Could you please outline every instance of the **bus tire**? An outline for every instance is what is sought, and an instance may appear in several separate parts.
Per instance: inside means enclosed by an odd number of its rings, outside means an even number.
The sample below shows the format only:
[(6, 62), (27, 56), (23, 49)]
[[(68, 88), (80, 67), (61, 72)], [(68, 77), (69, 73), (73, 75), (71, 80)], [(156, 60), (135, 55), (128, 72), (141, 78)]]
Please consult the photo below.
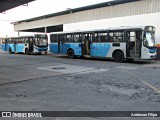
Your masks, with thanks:
[(71, 49), (70, 48), (67, 52), (67, 54), (70, 59), (74, 59), (75, 57), (74, 51)]
[(28, 55), (30, 54), (29, 49), (27, 47), (25, 50), (25, 54)]
[(114, 53), (114, 57), (113, 55), (115, 61), (118, 62), (122, 62), (126, 59), (124, 59), (124, 55), (123, 52), (119, 51), (118, 51)]

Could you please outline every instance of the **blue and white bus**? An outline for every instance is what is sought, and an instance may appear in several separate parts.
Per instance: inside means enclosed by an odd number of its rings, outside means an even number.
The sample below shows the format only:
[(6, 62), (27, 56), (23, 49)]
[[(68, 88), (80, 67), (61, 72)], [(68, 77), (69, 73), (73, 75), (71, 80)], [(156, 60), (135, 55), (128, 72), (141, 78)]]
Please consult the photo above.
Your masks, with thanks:
[(33, 35), (25, 36), (17, 37), (13, 37), (3, 38), (2, 41), (2, 50), (4, 51), (8, 51), (10, 53), (24, 53), (26, 54), (37, 53), (41, 54), (43, 51), (46, 55), (47, 54), (48, 46), (48, 40), (47, 35), (37, 34)]
[(54, 53), (55, 54), (64, 54), (68, 55), (69, 58), (73, 58), (77, 56), (96, 57), (110, 58), (114, 58), (115, 61), (119, 62), (123, 62), (124, 60), (145, 59), (155, 59), (156, 57), (155, 35), (155, 27), (153, 26), (141, 26), (139, 27), (127, 27), (111, 28), (104, 30), (97, 30), (70, 32), (63, 32), (51, 33), (50, 36), (50, 43), (51, 41), (50, 48), (50, 52)]

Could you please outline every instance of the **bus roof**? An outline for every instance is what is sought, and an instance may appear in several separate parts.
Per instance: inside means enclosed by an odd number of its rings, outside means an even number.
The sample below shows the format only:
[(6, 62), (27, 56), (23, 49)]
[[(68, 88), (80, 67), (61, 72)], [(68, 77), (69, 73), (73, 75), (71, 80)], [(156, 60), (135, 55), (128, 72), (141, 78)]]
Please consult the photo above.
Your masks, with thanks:
[[(118, 27), (111, 27), (103, 29), (99, 29), (85, 30), (79, 30), (69, 31), (57, 32), (53, 32), (49, 34), (61, 34), (74, 33), (89, 33), (94, 32), (105, 31), (109, 31), (110, 29), (110, 31), (114, 30), (112, 31), (117, 30), (125, 30), (138, 29), (146, 29), (144, 28), (148, 26), (122, 26)], [(152, 25), (147, 25), (150, 26)], [(152, 27), (154, 27), (153, 25)]]
[(33, 35), (27, 35), (14, 37), (5, 37), (5, 39), (16, 38), (29, 37), (37, 37), (35, 36), (41, 37), (48, 36), (44, 34), (35, 34)]

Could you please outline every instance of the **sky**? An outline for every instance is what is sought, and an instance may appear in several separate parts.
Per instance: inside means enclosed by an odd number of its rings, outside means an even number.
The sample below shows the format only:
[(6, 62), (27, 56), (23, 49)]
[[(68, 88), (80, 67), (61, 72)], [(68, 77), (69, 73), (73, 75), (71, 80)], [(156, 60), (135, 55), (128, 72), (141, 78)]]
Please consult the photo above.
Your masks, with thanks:
[[(110, 1), (112, 0), (35, 0), (37, 1), (30, 2), (27, 7), (22, 5), (22, 6), (17, 7), (7, 11), (4, 13), (0, 13), (0, 37), (7, 37), (16, 36), (19, 34), (16, 32), (14, 32), (14, 28), (12, 24), (11, 23), (16, 21), (23, 20), (40, 16), (44, 15), (58, 12), (63, 11), (68, 9), (66, 8), (76, 8), (89, 5), (105, 2)], [(20, 33), (20, 35), (22, 34), (24, 33)]]

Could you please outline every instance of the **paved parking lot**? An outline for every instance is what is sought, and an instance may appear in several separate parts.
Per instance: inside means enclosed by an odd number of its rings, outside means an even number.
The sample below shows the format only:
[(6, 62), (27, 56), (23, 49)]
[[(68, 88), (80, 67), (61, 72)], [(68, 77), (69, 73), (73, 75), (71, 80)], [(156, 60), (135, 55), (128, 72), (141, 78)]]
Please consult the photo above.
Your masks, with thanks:
[[(4, 52), (0, 52), (0, 111), (160, 111), (160, 66), (159, 61), (145, 62), (138, 61), (131, 63), (117, 63), (111, 60), (97, 59), (79, 59), (81, 58), (73, 59), (69, 59), (63, 56), (47, 55), (32, 55), (14, 54), (12, 55)], [(54, 118), (57, 120), (65, 119), (69, 120), (75, 118)], [(101, 118), (91, 118), (96, 120), (103, 119)], [(150, 120), (150, 118), (142, 118), (145, 119)], [(88, 117), (83, 119), (89, 119)], [(110, 119), (116, 119), (115, 117)]]

